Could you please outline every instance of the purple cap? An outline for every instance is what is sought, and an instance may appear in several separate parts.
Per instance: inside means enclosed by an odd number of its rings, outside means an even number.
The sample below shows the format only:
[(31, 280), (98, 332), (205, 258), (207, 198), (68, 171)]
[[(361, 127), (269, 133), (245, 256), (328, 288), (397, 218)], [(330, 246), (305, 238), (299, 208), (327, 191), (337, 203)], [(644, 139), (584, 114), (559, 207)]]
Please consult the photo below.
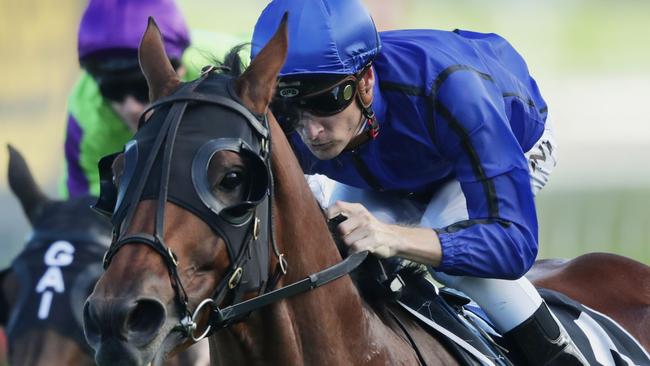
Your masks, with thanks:
[(137, 50), (141, 39), (147, 26), (149, 16), (153, 16), (163, 36), (165, 47), (168, 57), (180, 60), (184, 50), (189, 46), (189, 32), (181, 11), (173, 0), (90, 0), (81, 20), (78, 35), (78, 52), (80, 60), (99, 51), (104, 52), (112, 50), (120, 51), (129, 50)]

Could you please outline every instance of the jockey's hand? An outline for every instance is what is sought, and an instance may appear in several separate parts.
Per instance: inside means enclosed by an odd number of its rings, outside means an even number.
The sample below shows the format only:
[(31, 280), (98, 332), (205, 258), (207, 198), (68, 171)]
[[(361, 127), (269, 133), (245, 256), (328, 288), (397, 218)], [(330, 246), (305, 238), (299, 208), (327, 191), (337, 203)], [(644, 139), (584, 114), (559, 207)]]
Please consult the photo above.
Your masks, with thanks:
[(440, 264), (442, 257), (442, 252), (439, 239), (435, 231), (430, 228), (420, 227), (411, 227), (382, 223), (361, 204), (338, 201), (327, 209), (327, 215), (330, 220), (340, 214), (348, 218), (337, 226), (342, 236), (343, 242), (348, 246), (350, 251), (355, 252), (366, 250), (382, 258), (397, 256), (409, 259), (416, 262), (436, 266)]
[(349, 248), (352, 253), (359, 252), (366, 250), (380, 257), (385, 258), (392, 257), (397, 255), (397, 246), (401, 240), (396, 230), (394, 225), (382, 223), (361, 204), (338, 201), (327, 209), (328, 218), (332, 219), (340, 214), (348, 218), (338, 225), (339, 232), (342, 236), (343, 241)]

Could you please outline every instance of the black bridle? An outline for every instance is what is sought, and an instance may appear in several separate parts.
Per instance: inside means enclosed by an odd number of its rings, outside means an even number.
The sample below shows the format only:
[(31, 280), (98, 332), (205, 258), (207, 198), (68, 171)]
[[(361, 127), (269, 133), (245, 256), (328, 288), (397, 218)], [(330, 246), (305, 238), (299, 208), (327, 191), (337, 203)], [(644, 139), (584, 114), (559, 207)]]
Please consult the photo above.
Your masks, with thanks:
[[(368, 252), (358, 253), (335, 265), (288, 286), (273, 291), (279, 279), (287, 270), (286, 258), (279, 251), (274, 238), (272, 226), (272, 203), (273, 181), (270, 165), (270, 136), (267, 115), (256, 116), (239, 102), (232, 88), (232, 80), (212, 72), (215, 68), (209, 68), (195, 81), (184, 84), (174, 93), (153, 103), (142, 116), (151, 110), (155, 111), (146, 123), (141, 119), (141, 128), (134, 138), (136, 146), (141, 143), (147, 147), (146, 162), (138, 161), (135, 173), (140, 179), (128, 180), (116, 189), (111, 181), (113, 174), (107, 171), (116, 155), (107, 157), (100, 162), (100, 175), (102, 179), (102, 191), (95, 208), (99, 211), (112, 216), (114, 227), (113, 242), (104, 257), (104, 268), (108, 267), (118, 250), (128, 244), (144, 244), (152, 248), (164, 259), (179, 308), (181, 321), (176, 328), (195, 341), (210, 335), (216, 330), (241, 320), (252, 311), (277, 301), (323, 285), (351, 272), (366, 258)], [(178, 258), (165, 243), (163, 236), (166, 201), (173, 202), (198, 215), (226, 242), (230, 260), (230, 265), (224, 277), (210, 297), (200, 302), (193, 312), (189, 309), (188, 297), (177, 271)], [(202, 182), (201, 175), (215, 148), (249, 154), (267, 174), (261, 174), (265, 185), (252, 190), (247, 200), (233, 207), (221, 207), (218, 202), (210, 199)], [(201, 140), (202, 146), (195, 151), (176, 142), (184, 115), (190, 106), (207, 105), (218, 106), (221, 111), (246, 123), (224, 124), (217, 130), (207, 123), (207, 131), (180, 133), (189, 135), (186, 141)], [(138, 202), (145, 199), (157, 199), (157, 208), (153, 234), (137, 233), (119, 237), (130, 226)], [(180, 178), (182, 167), (172, 161), (172, 155), (192, 160), (192, 184)], [(211, 310), (206, 329), (199, 336), (195, 336), (198, 315), (205, 306), (210, 306)], [(198, 89), (210, 82), (220, 87), (220, 93), (202, 92)], [(271, 248), (278, 262), (274, 274), (269, 278)], [(246, 301), (241, 301), (245, 294), (256, 290), (259, 296)], [(170, 188), (170, 177), (177, 180), (182, 189)], [(223, 308), (219, 308), (229, 294), (233, 305)], [(160, 175), (153, 178), (154, 166), (160, 170)], [(130, 164), (127, 150), (125, 164)], [(165, 108), (169, 108), (166, 115), (160, 114)], [(158, 128), (152, 135), (151, 128)]]

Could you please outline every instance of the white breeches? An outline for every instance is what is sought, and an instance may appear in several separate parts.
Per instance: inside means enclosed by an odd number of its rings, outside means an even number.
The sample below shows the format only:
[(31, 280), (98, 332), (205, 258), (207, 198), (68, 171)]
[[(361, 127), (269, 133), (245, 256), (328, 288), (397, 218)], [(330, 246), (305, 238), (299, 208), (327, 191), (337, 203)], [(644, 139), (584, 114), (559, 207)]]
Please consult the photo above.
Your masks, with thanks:
[[(452, 180), (440, 188), (428, 204), (420, 203), (405, 197), (400, 197), (378, 192), (364, 190), (338, 183), (323, 176), (307, 176), (311, 189), (324, 208), (338, 200), (363, 204), (380, 221), (392, 224), (398, 223), (433, 228), (441, 228), (468, 219), (468, 215), (465, 197), (457, 180)], [(465, 276), (454, 276), (439, 272), (431, 273), (439, 282), (463, 292), (479, 304), (501, 332), (507, 332), (527, 319), (536, 311), (542, 302), (541, 297), (530, 282), (524, 277), (517, 280), (508, 280), (481, 278)], [(528, 159), (532, 190), (535, 195), (547, 182), (556, 162), (557, 147), (553, 135), (552, 126), (547, 122), (547, 128), (542, 136), (526, 155)]]

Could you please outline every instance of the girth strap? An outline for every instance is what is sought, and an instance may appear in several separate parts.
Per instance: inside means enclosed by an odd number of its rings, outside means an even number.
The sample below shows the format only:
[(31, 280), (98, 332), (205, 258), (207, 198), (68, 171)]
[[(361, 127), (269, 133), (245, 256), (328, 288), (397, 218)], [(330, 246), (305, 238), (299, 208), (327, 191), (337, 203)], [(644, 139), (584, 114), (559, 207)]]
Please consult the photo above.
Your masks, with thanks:
[(400, 301), (396, 301), (400, 306), (419, 320), (430, 326), (434, 330), (454, 342), (474, 357), (482, 366), (495, 366), (495, 363), (465, 340), (436, 323), (432, 321)]
[(416, 353), (418, 359), (421, 366), (427, 366), (426, 361), (423, 356), (415, 341), (409, 332), (407, 327), (391, 309), (387, 306), (386, 310), (400, 328)]

